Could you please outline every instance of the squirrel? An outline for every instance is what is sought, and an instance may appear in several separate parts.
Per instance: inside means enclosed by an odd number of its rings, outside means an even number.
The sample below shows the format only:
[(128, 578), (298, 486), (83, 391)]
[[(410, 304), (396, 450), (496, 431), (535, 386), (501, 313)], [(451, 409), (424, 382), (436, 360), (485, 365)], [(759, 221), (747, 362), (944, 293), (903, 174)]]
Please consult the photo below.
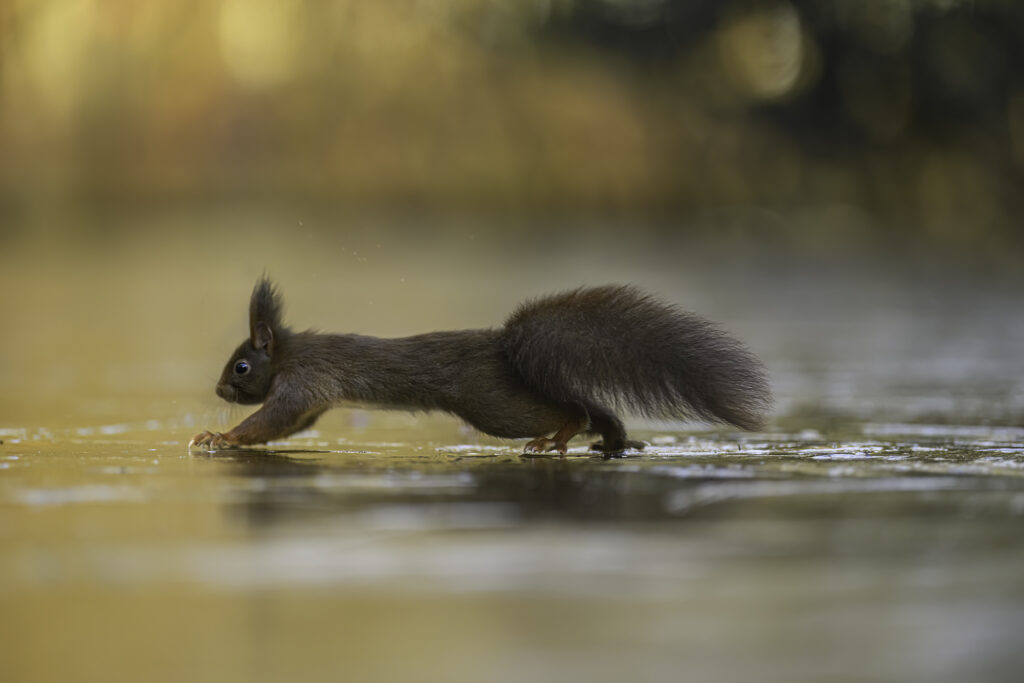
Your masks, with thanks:
[(349, 402), (416, 411), (441, 410), (458, 416), (481, 432), (503, 438), (530, 438), (523, 455), (535, 455), (553, 451), (565, 455), (568, 441), (579, 433), (600, 435), (592, 449), (611, 455), (645, 446), (628, 438), (618, 411), (656, 418), (706, 419), (753, 431), (761, 427), (771, 399), (763, 364), (739, 342), (705, 319), (662, 302), (632, 286), (611, 285), (576, 289), (522, 303), (500, 328), (437, 332), (398, 338), (294, 331), (282, 323), (282, 300), (275, 285), (263, 275), (252, 292), (249, 310), (249, 336), (232, 354), (215, 389), (218, 396), (234, 404), (264, 404), (232, 430), (222, 433), (205, 431), (193, 437), (188, 446), (211, 450), (264, 443), (310, 428), (331, 406)]

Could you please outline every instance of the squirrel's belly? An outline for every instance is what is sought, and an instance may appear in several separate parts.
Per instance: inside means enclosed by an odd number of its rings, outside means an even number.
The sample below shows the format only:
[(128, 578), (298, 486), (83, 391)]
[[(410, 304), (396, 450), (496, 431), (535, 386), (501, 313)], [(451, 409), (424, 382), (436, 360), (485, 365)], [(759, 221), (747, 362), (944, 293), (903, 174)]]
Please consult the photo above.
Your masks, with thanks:
[(571, 421), (579, 418), (581, 411), (570, 406), (536, 402), (525, 402), (511, 397), (505, 400), (447, 411), (456, 415), (481, 432), (500, 438), (530, 438), (554, 433)]

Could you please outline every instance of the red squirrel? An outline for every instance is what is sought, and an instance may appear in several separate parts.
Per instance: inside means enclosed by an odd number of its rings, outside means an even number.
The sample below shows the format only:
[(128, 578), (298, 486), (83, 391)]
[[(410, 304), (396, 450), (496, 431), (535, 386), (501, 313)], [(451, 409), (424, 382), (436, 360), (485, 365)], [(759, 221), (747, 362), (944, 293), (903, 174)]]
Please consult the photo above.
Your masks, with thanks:
[(703, 318), (660, 301), (629, 285), (582, 288), (529, 301), (519, 306), (500, 328), (437, 332), (399, 338), (294, 331), (282, 324), (282, 299), (272, 282), (263, 276), (250, 295), (250, 336), (232, 354), (215, 389), (218, 396), (232, 403), (264, 405), (225, 434), (205, 431), (193, 437), (188, 446), (211, 450), (264, 443), (310, 428), (325, 411), (342, 401), (415, 411), (438, 410), (454, 414), (484, 433), (503, 438), (529, 438), (523, 454), (566, 453), (568, 441), (580, 433), (601, 436), (592, 448), (610, 455), (644, 447), (644, 443), (628, 439), (619, 410), (655, 418), (699, 418), (753, 430), (760, 427), (771, 401), (766, 373), (760, 362), (740, 343)]

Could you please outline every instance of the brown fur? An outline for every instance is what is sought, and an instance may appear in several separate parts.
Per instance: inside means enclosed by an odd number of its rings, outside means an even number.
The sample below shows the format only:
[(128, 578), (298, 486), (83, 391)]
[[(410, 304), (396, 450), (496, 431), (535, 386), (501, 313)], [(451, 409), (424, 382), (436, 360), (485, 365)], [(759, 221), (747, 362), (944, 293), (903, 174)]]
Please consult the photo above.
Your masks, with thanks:
[(250, 303), (250, 337), (237, 348), (224, 370), (216, 392), (228, 401), (264, 405), (229, 433), (200, 433), (191, 443), (211, 448), (262, 443), (311, 427), (324, 411), (343, 401), (410, 410), (442, 410), (458, 416), (484, 433), (506, 438), (532, 438), (527, 451), (565, 450), (567, 440), (580, 431), (602, 435), (598, 448), (612, 453), (643, 444), (628, 440), (617, 410), (654, 417), (697, 418), (726, 422), (745, 429), (757, 429), (770, 402), (766, 376), (758, 360), (738, 342), (702, 318), (667, 305), (631, 287), (613, 286), (580, 289), (522, 304), (500, 329), (437, 332), (395, 339), (291, 331), (281, 323), (281, 297), (266, 277), (257, 282)]

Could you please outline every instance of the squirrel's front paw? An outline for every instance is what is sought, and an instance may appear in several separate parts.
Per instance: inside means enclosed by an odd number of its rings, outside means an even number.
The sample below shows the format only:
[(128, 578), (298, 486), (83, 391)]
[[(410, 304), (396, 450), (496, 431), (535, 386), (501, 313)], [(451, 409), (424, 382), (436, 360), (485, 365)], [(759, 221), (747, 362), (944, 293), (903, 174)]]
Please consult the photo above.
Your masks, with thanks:
[(196, 448), (211, 451), (231, 447), (236, 445), (222, 433), (215, 432), (204, 431), (191, 439), (188, 445), (189, 450)]

